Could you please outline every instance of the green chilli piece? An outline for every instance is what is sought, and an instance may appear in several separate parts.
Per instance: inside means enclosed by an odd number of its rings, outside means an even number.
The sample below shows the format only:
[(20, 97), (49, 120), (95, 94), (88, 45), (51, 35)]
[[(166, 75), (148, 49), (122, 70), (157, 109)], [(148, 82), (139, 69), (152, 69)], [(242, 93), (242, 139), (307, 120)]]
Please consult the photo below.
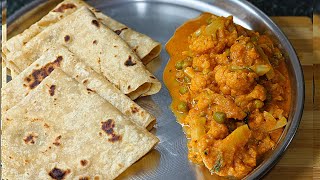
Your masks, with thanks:
[(229, 48), (225, 50), (225, 54), (228, 56), (230, 56), (230, 49)]
[(226, 118), (227, 118), (225, 113), (223, 112), (216, 112), (213, 114), (213, 118), (217, 123), (222, 124), (225, 122)]
[(209, 171), (213, 174), (220, 171), (222, 167), (222, 156), (220, 155), (218, 155), (217, 159), (214, 166), (214, 167)]
[(253, 36), (250, 38), (252, 42), (257, 42), (258, 41), (258, 37), (257, 36)]
[(249, 67), (245, 66), (244, 67), (233, 65), (232, 66), (231, 65), (229, 69), (232, 71), (245, 70), (246, 70), (250, 72), (254, 71)]
[(255, 107), (258, 109), (262, 108), (264, 105), (263, 101), (259, 100), (255, 100), (254, 103)]
[(186, 102), (181, 102), (179, 103), (177, 109), (178, 107), (178, 111), (183, 112), (187, 112), (188, 110), (188, 106)]

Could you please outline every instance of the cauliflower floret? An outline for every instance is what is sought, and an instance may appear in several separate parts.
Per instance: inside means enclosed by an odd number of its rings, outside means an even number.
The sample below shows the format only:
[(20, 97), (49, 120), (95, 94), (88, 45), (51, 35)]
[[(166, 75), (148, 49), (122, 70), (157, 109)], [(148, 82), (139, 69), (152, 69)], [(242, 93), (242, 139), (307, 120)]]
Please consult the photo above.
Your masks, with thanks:
[(214, 70), (216, 72), (215, 75), (215, 80), (216, 82), (219, 86), (221, 91), (225, 94), (229, 94), (228, 90), (230, 90), (230, 93), (232, 96), (246, 94), (251, 91), (253, 87), (256, 83), (255, 78), (259, 77), (253, 72), (249, 72), (242, 70), (235, 71), (231, 71), (228, 66), (216, 66)]

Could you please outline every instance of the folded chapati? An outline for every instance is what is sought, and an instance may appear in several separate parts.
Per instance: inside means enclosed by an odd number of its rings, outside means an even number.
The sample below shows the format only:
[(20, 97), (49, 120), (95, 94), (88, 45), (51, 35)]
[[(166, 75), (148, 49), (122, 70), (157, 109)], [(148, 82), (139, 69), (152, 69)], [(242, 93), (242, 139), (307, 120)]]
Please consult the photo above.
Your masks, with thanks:
[(145, 35), (135, 31), (125, 25), (120, 23), (113, 19), (105, 15), (101, 12), (90, 6), (81, 0), (65, 0), (40, 20), (22, 33), (10, 39), (6, 44), (7, 49), (11, 52), (19, 50), (29, 41), (42, 31), (48, 27), (56, 23), (67, 16), (84, 6), (89, 8), (96, 16), (100, 22), (118, 34), (122, 39), (128, 43), (132, 50), (134, 50), (143, 63), (143, 64), (147, 64), (153, 59), (158, 56), (161, 50), (161, 44), (155, 41), (149, 37)]
[(55, 69), (51, 74), (42, 81), (35, 90), (31, 92), (20, 102), (6, 113), (2, 123), (2, 179), (97, 179), (113, 179), (152, 149), (158, 141), (156, 137), (144, 129), (135, 125), (108, 102), (95, 93), (88, 91), (86, 87), (75, 81), (64, 73), (59, 69)]
[(20, 73), (36, 60), (46, 50), (59, 44), (65, 46), (89, 66), (97, 72), (103, 75), (118, 88), (132, 99), (136, 99), (137, 97), (155, 94), (160, 90), (161, 84), (145, 67), (134, 52), (130, 48), (119, 36), (98, 21), (97, 19), (88, 8), (83, 7), (56, 23), (45, 29), (40, 33), (25, 44), (20, 51), (12, 52), (8, 54), (7, 59), (14, 69), (15, 71)]
[(68, 75), (86, 87), (88, 91), (98, 94), (118, 109), (118, 110), (131, 119), (137, 124), (142, 127), (152, 128), (155, 121), (155, 118), (125, 95), (106, 79), (80, 61), (78, 57), (62, 46), (48, 49), (47, 51), (43, 52), (40, 58), (22, 72), (14, 79), (7, 84), (2, 89), (2, 114), (3, 114), (18, 103), (39, 85), (43, 79), (47, 77), (54, 69), (58, 67)]

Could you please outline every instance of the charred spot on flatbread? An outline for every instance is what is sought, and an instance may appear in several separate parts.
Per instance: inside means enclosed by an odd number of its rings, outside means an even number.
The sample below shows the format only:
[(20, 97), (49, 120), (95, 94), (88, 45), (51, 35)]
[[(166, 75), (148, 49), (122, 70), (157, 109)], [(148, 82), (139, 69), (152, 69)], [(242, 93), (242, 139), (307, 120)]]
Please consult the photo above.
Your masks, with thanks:
[(88, 93), (90, 94), (91, 93), (95, 93), (96, 91), (89, 88), (87, 88)]
[(115, 124), (113, 120), (112, 119), (108, 119), (106, 122), (102, 122), (102, 130), (108, 134), (109, 135), (111, 135), (113, 133), (113, 129), (115, 126)]
[(133, 50), (134, 53), (137, 53), (137, 50), (139, 46), (135, 46), (135, 48)]
[(92, 24), (99, 28), (100, 27), (100, 23), (96, 20), (92, 20)]
[(61, 144), (60, 141), (60, 140), (62, 136), (60, 135), (57, 137), (56, 137), (55, 141), (52, 143), (56, 146), (59, 146)]
[(44, 127), (47, 128), (51, 127), (46, 123), (44, 123)]
[(49, 92), (50, 96), (54, 96), (56, 87), (55, 85), (51, 85), (49, 88)]
[(131, 108), (131, 112), (134, 113), (140, 112), (139, 111), (139, 109), (137, 107), (133, 106), (129, 107)]
[(94, 44), (96, 45), (98, 42), (97, 40), (94, 40), (93, 43)]
[(102, 12), (100, 10), (93, 8), (92, 10), (95, 12), (100, 13), (98, 12)]
[(70, 40), (70, 36), (68, 35), (67, 34), (64, 38), (65, 42), (68, 42)]
[(83, 176), (79, 177), (79, 180), (87, 180), (91, 179), (87, 176)]
[(85, 160), (80, 160), (81, 167), (82, 166), (87, 166), (88, 164), (88, 160), (87, 160), (83, 159)]
[(31, 89), (33, 89), (39, 85), (42, 81), (44, 79), (52, 72), (55, 68), (60, 67), (61, 62), (63, 59), (63, 57), (62, 56), (58, 56), (56, 60), (50, 63), (46, 64), (46, 65), (39, 69), (33, 70), (31, 74), (24, 79), (26, 83), (26, 86), (30, 88)]
[(115, 134), (114, 130), (115, 124), (114, 120), (110, 119), (106, 120), (108, 121), (102, 122), (100, 123), (102, 123), (102, 127), (101, 127), (104, 132), (109, 136), (111, 136), (108, 139), (109, 142), (114, 142), (119, 141), (123, 138), (119, 135)]
[(33, 132), (31, 133), (30, 133), (23, 139), (25, 143), (26, 144), (30, 144), (28, 145), (35, 144), (35, 141), (38, 136), (39, 135)]
[(121, 136), (119, 135), (117, 135), (113, 134), (111, 138), (108, 139), (109, 142), (113, 142), (120, 141), (121, 140)]
[(123, 28), (119, 30), (115, 30), (114, 32), (118, 35), (120, 35), (124, 29), (125, 30), (129, 28), (126, 27), (124, 28)]
[(53, 10), (53, 12), (58, 12), (62, 13), (65, 11), (63, 10), (76, 8), (76, 5), (71, 3), (66, 3), (68, 4), (63, 4), (56, 9)]
[(86, 84), (88, 81), (88, 79), (84, 79), (86, 80), (83, 80), (83, 84)]
[(153, 76), (150, 76), (150, 78), (155, 79), (157, 79)]
[(124, 66), (132, 66), (137, 65), (135, 64), (137, 63), (132, 61), (132, 57), (129, 55), (127, 60), (126, 60), (124, 64), (126, 65)]
[(56, 167), (54, 168), (49, 172), (49, 176), (54, 179), (58, 180), (62, 180), (64, 179), (66, 175), (70, 173), (70, 170), (69, 169), (65, 170), (60, 169)]

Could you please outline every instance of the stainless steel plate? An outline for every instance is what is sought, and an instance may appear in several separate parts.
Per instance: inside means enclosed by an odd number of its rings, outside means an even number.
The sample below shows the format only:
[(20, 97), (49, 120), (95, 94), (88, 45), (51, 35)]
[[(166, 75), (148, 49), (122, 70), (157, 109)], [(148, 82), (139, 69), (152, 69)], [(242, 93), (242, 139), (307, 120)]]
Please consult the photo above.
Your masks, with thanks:
[[(266, 32), (272, 35), (279, 41), (282, 46), (283, 50), (287, 55), (288, 64), (291, 77), (293, 93), (291, 114), (289, 118), (289, 123), (286, 128), (277, 148), (269, 154), (265, 161), (254, 171), (246, 178), (251, 179), (261, 178), (277, 161), (292, 139), (296, 131), (300, 121), (302, 113), (304, 97), (304, 87), (303, 76), (299, 62), (293, 49), (287, 39), (275, 24), (263, 13), (247, 2), (241, 1), (219, 0), (205, 1), (182, 0), (89, 0), (88, 3), (115, 19), (142, 33), (146, 34), (162, 43), (163, 49), (159, 59), (158, 58), (147, 66), (163, 83), (162, 73), (169, 59), (168, 55), (164, 48), (166, 43), (170, 38), (179, 26), (189, 19), (194, 18), (203, 12), (210, 12), (215, 14), (224, 16), (233, 15), (236, 22), (244, 27), (261, 32)], [(148, 154), (122, 174), (118, 179), (181, 179), (185, 180), (198, 179), (214, 179), (219, 177), (210, 175), (206, 168), (190, 163), (187, 158), (187, 149), (186, 145), (187, 141), (181, 127), (177, 122), (173, 114), (169, 108), (171, 102), (171, 98), (164, 84), (162, 90), (157, 94), (150, 97), (140, 98), (137, 102), (157, 117), (157, 124), (153, 132), (160, 139), (160, 143)]]

